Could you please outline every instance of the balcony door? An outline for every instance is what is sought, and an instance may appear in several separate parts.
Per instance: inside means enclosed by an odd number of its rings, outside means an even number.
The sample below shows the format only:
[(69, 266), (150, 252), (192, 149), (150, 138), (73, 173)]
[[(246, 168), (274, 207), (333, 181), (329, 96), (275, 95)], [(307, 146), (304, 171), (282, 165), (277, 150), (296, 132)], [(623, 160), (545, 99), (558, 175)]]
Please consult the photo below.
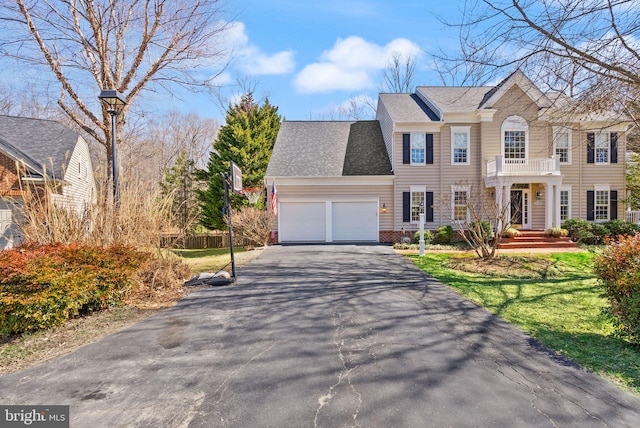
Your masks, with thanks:
[(511, 203), (510, 207), (511, 213), (511, 227), (518, 229), (531, 229), (530, 218), (530, 190), (526, 189), (518, 189), (516, 190), (511, 190), (510, 197)]

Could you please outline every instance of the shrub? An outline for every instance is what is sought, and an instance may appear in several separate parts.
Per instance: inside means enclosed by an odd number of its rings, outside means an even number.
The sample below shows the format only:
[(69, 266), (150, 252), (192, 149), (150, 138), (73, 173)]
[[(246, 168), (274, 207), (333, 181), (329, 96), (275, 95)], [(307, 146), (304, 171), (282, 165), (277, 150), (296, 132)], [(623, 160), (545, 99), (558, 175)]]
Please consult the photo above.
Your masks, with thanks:
[(522, 235), (521, 234), (521, 233), (518, 229), (512, 228), (508, 228), (503, 232), (503, 236), (507, 238), (511, 238)]
[(438, 244), (450, 244), (455, 234), (454, 229), (449, 225), (444, 225), (439, 227), (435, 231), (434, 242)]
[[(433, 234), (432, 232), (428, 230), (424, 230), (424, 237), (425, 245), (426, 245), (430, 244), (433, 240)], [(420, 235), (420, 231), (416, 231), (414, 234), (413, 241), (414, 244), (419, 244)]]
[(569, 230), (561, 228), (553, 227), (546, 230), (545, 234), (548, 236), (556, 238), (569, 236), (568, 235), (568, 231)]
[(584, 240), (592, 240), (594, 236), (592, 232), (592, 224), (585, 220), (576, 218), (565, 220), (565, 222), (561, 225), (562, 228), (567, 230), (569, 235), (574, 242), (584, 242)]
[(67, 319), (89, 311), (98, 310), (122, 304), (136, 283), (135, 272), (150, 255), (122, 246), (114, 246), (106, 249), (88, 246), (52, 244), (40, 246), (33, 245), (0, 252), (0, 336), (42, 329), (61, 324)]
[(634, 223), (623, 220), (618, 219), (614, 219), (601, 224), (608, 230), (608, 233), (611, 239), (617, 240), (620, 236), (627, 235), (632, 236), (636, 234), (634, 233), (640, 232), (640, 226)]
[(267, 246), (269, 243), (271, 231), (273, 225), (274, 217), (273, 213), (269, 210), (261, 209), (254, 207), (243, 207), (238, 210), (232, 210), (232, 221), (234, 230), (240, 237), (250, 241), (260, 246)]
[(610, 305), (608, 312), (617, 326), (619, 333), (634, 343), (640, 345), (640, 235), (629, 236), (620, 236), (620, 241), (607, 246), (603, 253), (595, 258), (595, 271), (604, 285), (605, 293)]

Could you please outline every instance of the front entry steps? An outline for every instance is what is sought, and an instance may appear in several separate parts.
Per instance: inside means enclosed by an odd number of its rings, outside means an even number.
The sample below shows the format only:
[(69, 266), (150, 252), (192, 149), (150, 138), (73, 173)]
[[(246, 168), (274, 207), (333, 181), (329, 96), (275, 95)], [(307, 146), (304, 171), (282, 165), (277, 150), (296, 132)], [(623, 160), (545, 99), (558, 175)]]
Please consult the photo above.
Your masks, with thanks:
[(544, 230), (520, 230), (521, 235), (513, 238), (503, 238), (498, 247), (498, 249), (542, 249), (565, 248), (574, 248), (578, 245), (568, 237), (560, 237), (556, 238), (547, 236)]

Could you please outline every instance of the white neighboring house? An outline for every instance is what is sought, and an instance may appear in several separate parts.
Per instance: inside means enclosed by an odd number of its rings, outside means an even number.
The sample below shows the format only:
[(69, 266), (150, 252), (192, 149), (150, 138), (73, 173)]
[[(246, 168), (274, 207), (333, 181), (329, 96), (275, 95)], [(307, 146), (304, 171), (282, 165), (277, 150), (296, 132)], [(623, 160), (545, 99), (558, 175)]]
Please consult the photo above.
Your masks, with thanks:
[(48, 195), (50, 203), (69, 208), (80, 214), (86, 210), (89, 204), (95, 200), (96, 187), (88, 144), (78, 133), (59, 122), (55, 121), (0, 115), (0, 249), (10, 249), (21, 241), (22, 206), (26, 197), (35, 192), (45, 195), (45, 184), (51, 184), (54, 191)]

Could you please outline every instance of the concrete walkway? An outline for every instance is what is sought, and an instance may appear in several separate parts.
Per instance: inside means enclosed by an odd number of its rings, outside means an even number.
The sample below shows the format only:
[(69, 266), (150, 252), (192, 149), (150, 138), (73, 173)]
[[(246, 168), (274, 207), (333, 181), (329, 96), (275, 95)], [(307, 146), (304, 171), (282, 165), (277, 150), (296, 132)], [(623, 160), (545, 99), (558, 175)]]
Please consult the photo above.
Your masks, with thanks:
[(387, 246), (328, 246), (275, 246), (267, 249), (256, 261), (238, 271), (239, 281), (235, 286), (194, 292), (174, 307), (63, 358), (50, 361), (25, 371), (0, 377), (0, 404), (70, 404), (72, 427), (506, 427), (640, 427), (640, 401), (594, 375), (548, 353), (520, 331), (470, 303), (418, 270)]

